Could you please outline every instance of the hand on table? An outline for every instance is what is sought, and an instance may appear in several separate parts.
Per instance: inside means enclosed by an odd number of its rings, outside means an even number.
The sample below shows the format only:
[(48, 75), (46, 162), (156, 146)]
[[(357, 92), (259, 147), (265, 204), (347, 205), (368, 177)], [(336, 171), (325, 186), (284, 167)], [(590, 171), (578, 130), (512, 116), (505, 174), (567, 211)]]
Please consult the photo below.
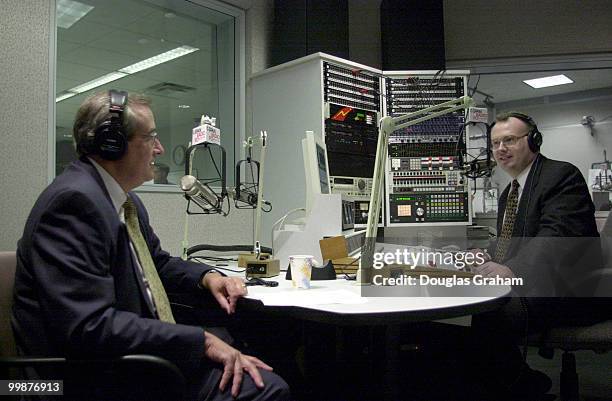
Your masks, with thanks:
[(229, 315), (235, 312), (237, 299), (246, 295), (247, 293), (247, 289), (243, 279), (239, 277), (227, 277), (215, 272), (204, 274), (202, 281), (202, 286), (208, 289), (218, 302), (222, 309), (224, 309)]
[(507, 266), (499, 264), (492, 261), (488, 261), (483, 264), (472, 267), (472, 272), (482, 275), (484, 277), (492, 277), (511, 278), (515, 277), (514, 273)]
[(481, 265), (491, 260), (491, 256), (489, 255), (487, 251), (479, 248), (475, 248), (467, 251), (467, 253), (471, 254), (472, 256), (472, 260), (475, 262), (469, 265), (471, 266), (476, 266)]

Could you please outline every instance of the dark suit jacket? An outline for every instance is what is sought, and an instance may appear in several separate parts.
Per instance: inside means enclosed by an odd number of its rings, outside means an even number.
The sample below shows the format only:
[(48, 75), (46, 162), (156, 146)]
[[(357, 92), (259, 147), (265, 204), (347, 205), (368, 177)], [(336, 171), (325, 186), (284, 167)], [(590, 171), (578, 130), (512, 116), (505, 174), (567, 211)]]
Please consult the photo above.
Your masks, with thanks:
[[(572, 288), (576, 281), (594, 269), (601, 267), (600, 242), (594, 216), (594, 207), (585, 181), (579, 170), (571, 164), (566, 162), (551, 160), (539, 154), (533, 164), (521, 196), (511, 242), (502, 264), (509, 266), (516, 276), (524, 279), (524, 293), (534, 296), (560, 296), (575, 295)], [(497, 223), (497, 231), (501, 233), (505, 209), (510, 186), (509, 184), (500, 196)], [(490, 250), (495, 251), (495, 243)]]
[[(104, 357), (142, 353), (157, 355), (172, 361), (182, 367), (195, 367), (204, 355), (204, 333), (201, 327), (164, 323), (155, 318), (131, 252), (126, 227), (120, 221), (102, 180), (95, 167), (84, 157), (70, 165), (40, 196), (29, 215), (22, 238), (18, 243), (13, 319), (17, 329), (18, 341), (28, 354), (49, 356)], [(161, 249), (159, 240), (150, 225), (147, 213), (142, 203), (134, 193), (129, 193), (137, 207), (141, 228), (162, 281), (168, 292), (200, 292), (197, 284), (208, 267), (174, 258)]]

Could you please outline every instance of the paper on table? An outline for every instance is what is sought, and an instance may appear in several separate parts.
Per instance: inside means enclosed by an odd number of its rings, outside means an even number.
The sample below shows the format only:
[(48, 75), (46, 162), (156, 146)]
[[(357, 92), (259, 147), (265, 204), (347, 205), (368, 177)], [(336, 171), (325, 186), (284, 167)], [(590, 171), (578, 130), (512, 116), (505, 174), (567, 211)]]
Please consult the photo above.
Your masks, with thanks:
[(329, 304), (360, 304), (367, 303), (367, 299), (359, 296), (359, 295), (347, 290), (317, 291), (312, 290), (288, 290), (270, 294), (266, 294), (256, 297), (261, 300), (264, 305), (269, 306), (307, 306)]

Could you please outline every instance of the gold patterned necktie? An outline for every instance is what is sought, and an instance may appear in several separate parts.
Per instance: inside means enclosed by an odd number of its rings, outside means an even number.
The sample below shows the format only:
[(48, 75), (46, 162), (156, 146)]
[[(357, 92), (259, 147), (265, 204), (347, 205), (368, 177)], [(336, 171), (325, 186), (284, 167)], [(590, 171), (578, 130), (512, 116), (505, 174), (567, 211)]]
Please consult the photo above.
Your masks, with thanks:
[(508, 196), (505, 211), (505, 215), (500, 236), (499, 236), (495, 252), (495, 257), (492, 259), (496, 262), (503, 263), (505, 255), (510, 243), (515, 223), (518, 203), (518, 192), (519, 184), (517, 180), (513, 180), (510, 192)]
[(159, 319), (165, 322), (175, 323), (167, 295), (156, 269), (146, 242), (141, 232), (136, 208), (132, 200), (129, 197), (123, 205), (125, 214), (126, 227), (144, 274), (145, 279), (151, 291), (152, 297), (158, 313)]

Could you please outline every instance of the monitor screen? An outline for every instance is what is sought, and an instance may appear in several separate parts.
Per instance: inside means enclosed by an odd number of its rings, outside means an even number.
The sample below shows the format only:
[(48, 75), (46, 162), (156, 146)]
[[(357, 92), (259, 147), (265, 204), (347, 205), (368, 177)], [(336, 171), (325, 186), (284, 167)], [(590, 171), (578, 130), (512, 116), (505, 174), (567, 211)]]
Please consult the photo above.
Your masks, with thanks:
[(318, 169), (319, 180), (320, 186), (320, 190), (322, 194), (328, 194), (330, 193), (328, 173), (327, 168), (327, 164), (326, 151), (320, 144), (316, 144), (316, 148)]
[(331, 194), (331, 188), (329, 178), (329, 171), (326, 144), (320, 136), (311, 131), (306, 131), (305, 137), (302, 141), (302, 146), (304, 161), (306, 207), (308, 214), (312, 209), (316, 196), (322, 194)]

